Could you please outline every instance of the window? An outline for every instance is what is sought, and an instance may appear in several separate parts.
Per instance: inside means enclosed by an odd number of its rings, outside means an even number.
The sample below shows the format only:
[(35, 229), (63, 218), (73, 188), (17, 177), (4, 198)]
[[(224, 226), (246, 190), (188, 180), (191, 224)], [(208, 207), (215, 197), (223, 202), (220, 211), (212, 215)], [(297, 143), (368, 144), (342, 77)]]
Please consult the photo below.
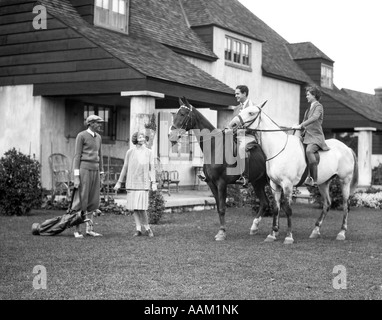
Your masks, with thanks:
[(85, 104), (84, 107), (84, 120), (89, 116), (94, 114), (99, 116), (105, 121), (102, 126), (101, 132), (100, 133), (103, 139), (110, 140), (115, 140), (116, 135), (114, 115), (114, 107), (112, 106), (99, 105), (91, 104)]
[(110, 28), (124, 32), (128, 32), (128, 16), (129, 0), (96, 0), (95, 11), (95, 19), (94, 23), (98, 25)]
[(231, 61), (232, 59), (232, 41), (231, 39), (226, 37), (225, 42), (225, 60)]
[(333, 67), (323, 64), (321, 64), (321, 86), (324, 87), (332, 89), (333, 87)]
[(245, 66), (250, 66), (250, 44), (239, 40), (228, 37), (226, 37), (225, 40), (225, 58), (226, 62), (232, 62), (235, 64)]

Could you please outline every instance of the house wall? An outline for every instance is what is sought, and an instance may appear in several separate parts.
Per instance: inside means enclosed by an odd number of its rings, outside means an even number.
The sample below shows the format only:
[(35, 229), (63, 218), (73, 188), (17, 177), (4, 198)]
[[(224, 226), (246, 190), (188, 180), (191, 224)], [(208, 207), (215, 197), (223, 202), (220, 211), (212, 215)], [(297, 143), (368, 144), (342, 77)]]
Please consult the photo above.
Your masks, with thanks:
[(0, 87), (0, 156), (3, 156), (5, 152), (14, 147), (19, 151), (23, 153), (31, 156), (35, 155), (36, 160), (40, 161), (41, 153), (41, 144), (40, 133), (42, 108), (41, 103), (41, 97), (33, 97), (32, 93), (33, 89), (33, 85), (19, 85), (17, 86), (4, 86)]
[[(282, 126), (290, 126), (299, 122), (300, 89), (300, 85), (268, 77), (262, 76), (262, 43), (258, 41), (242, 36), (214, 26), (214, 32), (213, 51), (220, 58), (215, 62), (211, 63), (194, 58), (185, 57), (187, 60), (229, 86), (233, 88), (240, 84), (244, 84), (248, 86), (250, 99), (256, 103), (261, 103), (268, 99), (268, 101), (263, 110), (277, 123)], [(224, 56), (225, 44), (225, 35), (247, 42), (251, 44), (251, 64), (250, 69), (231, 66), (226, 64)], [(221, 128), (225, 127), (232, 111), (219, 111), (219, 120), (218, 127)]]

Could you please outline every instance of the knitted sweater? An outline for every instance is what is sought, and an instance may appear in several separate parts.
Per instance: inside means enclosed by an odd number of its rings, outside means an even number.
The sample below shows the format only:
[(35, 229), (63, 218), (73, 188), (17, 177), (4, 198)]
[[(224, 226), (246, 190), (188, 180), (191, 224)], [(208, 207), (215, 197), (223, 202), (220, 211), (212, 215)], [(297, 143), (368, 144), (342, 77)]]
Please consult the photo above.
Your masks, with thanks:
[(103, 159), (101, 150), (102, 140), (101, 136), (96, 133), (94, 138), (86, 129), (77, 135), (75, 146), (74, 166), (73, 169), (77, 170), (81, 168), (89, 170), (96, 170), (103, 171)]
[(134, 147), (128, 150), (126, 154), (123, 167), (119, 178), (119, 182), (125, 181), (127, 190), (150, 190), (150, 182), (155, 182), (155, 176), (154, 159), (152, 151), (144, 145), (138, 148)]

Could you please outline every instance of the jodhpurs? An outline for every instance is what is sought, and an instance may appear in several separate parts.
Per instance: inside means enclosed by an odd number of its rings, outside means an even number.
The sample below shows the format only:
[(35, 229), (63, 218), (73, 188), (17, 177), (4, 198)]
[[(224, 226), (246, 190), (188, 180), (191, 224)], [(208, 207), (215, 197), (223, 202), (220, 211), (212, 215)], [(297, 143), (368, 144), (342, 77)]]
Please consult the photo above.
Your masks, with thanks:
[(308, 144), (306, 148), (306, 153), (308, 160), (309, 164), (317, 164), (317, 160), (315, 154), (317, 152), (321, 149), (320, 148), (317, 144)]

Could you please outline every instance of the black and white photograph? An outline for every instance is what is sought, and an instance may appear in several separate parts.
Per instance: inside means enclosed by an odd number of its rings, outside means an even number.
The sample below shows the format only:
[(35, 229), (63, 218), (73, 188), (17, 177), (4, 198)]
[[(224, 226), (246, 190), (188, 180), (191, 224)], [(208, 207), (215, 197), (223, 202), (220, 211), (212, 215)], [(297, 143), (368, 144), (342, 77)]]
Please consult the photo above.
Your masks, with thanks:
[(88, 300), (122, 301), (121, 307), (139, 316), (176, 318), (206, 316), (243, 317), (257, 309), (254, 301), (299, 301), (382, 300), (382, 2), (378, 0), (324, 0), (313, 2), (289, 0), (0, 0), (0, 301)]

